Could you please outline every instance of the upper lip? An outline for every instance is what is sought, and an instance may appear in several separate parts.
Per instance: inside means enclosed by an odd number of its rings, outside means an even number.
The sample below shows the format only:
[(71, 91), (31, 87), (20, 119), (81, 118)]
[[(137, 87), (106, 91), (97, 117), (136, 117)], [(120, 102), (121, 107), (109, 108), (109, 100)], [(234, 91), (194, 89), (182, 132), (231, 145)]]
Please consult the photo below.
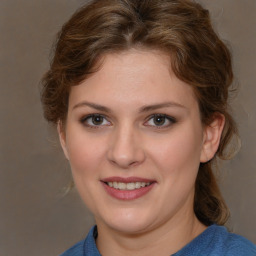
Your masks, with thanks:
[(148, 182), (152, 183), (157, 181), (154, 180), (140, 177), (124, 177), (115, 176), (111, 177), (108, 177), (100, 180), (103, 182), (120, 182), (125, 183), (140, 182), (144, 182), (148, 183)]

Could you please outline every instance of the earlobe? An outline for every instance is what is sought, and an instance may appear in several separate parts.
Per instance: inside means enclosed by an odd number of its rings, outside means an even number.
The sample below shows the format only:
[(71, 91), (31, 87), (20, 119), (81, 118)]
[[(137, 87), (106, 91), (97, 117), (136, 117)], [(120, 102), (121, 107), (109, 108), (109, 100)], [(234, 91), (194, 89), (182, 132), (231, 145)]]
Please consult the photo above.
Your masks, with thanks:
[(204, 131), (203, 145), (202, 146), (201, 155), (200, 159), (201, 163), (207, 162), (211, 160), (214, 156), (218, 149), (221, 137), (225, 122), (225, 118), (222, 114), (218, 113), (214, 115), (213, 121), (209, 125), (205, 126)]
[(66, 143), (66, 136), (65, 131), (63, 125), (64, 124), (60, 121), (58, 121), (57, 128), (58, 133), (60, 142), (62, 148), (66, 158), (69, 160), (69, 156)]

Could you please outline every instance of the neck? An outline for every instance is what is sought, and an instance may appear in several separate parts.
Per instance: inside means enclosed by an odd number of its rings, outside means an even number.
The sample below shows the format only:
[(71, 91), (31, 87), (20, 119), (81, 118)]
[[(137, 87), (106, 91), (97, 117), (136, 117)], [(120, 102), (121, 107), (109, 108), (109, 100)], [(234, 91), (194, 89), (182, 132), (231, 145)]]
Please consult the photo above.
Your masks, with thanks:
[(98, 228), (98, 237), (96, 242), (99, 250), (105, 256), (120, 256), (137, 255), (144, 256), (155, 255), (162, 256), (174, 254), (205, 230), (206, 228), (196, 217), (193, 212), (189, 214), (187, 214), (173, 218), (154, 229), (149, 230), (149, 231), (137, 234), (127, 234), (109, 228), (102, 223), (96, 221)]

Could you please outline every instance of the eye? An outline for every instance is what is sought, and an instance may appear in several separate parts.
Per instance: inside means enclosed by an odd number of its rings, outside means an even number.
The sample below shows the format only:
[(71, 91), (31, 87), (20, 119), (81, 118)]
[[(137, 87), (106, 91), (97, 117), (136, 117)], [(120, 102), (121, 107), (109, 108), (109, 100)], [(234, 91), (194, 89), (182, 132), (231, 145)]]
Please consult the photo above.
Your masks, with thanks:
[(174, 123), (176, 122), (175, 118), (168, 116), (164, 114), (154, 114), (149, 118), (145, 124), (147, 125), (145, 126), (150, 126), (159, 128), (163, 128), (168, 127)]
[(93, 127), (108, 126), (112, 124), (103, 116), (99, 114), (91, 114), (81, 119), (81, 123), (82, 123), (87, 126), (89, 127)]

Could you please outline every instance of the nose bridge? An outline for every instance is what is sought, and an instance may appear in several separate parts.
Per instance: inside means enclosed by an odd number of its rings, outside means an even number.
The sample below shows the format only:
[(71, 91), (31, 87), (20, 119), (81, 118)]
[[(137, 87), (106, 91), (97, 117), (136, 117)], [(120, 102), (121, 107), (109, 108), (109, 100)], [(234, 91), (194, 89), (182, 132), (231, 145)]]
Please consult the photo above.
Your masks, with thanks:
[(113, 163), (123, 168), (128, 168), (139, 164), (144, 161), (145, 156), (144, 152), (143, 147), (139, 138), (139, 132), (133, 125), (128, 122), (124, 122), (124, 123), (115, 128), (111, 137), (108, 153), (108, 159)]

